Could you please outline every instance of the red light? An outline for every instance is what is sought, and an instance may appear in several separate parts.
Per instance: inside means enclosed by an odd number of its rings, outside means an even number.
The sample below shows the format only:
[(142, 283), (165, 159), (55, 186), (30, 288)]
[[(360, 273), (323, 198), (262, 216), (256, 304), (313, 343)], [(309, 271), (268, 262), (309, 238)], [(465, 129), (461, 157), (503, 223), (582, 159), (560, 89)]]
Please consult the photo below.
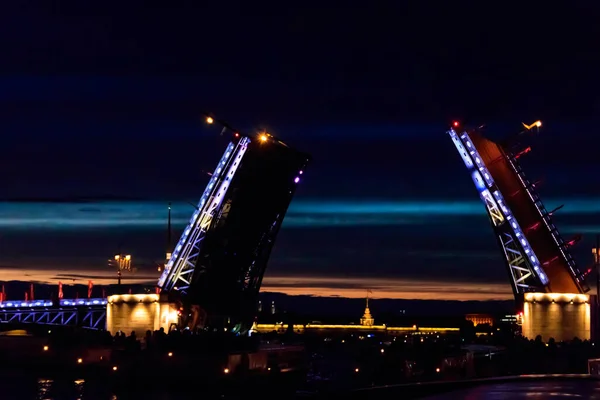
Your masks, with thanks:
[(239, 137), (239, 133), (234, 133), (234, 135), (237, 139)]
[(453, 127), (458, 127), (459, 126), (459, 122), (458, 121), (454, 121), (453, 123)]

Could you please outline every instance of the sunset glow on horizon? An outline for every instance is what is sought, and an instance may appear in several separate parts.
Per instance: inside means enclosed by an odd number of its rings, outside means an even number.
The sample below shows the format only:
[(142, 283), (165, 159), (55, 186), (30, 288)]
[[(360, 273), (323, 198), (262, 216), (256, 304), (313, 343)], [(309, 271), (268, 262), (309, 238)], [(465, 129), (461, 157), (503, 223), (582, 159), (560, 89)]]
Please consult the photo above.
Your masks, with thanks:
[[(363, 298), (369, 288), (375, 298), (431, 300), (509, 300), (513, 297), (509, 281), (505, 276), (502, 257), (495, 245), (492, 233), (485, 220), (485, 211), (478, 200), (456, 200), (452, 202), (426, 201), (320, 201), (305, 199), (293, 202), (272, 255), (262, 286), (262, 292), (280, 293), (292, 296)], [(107, 267), (107, 260), (121, 241), (134, 259), (135, 272), (123, 274), (123, 283), (155, 285), (159, 276), (157, 266), (164, 254), (162, 250), (166, 218), (166, 204), (159, 202), (98, 201), (89, 203), (6, 203), (0, 213), (0, 226), (4, 232), (1, 243), (3, 257), (0, 269), (4, 281), (23, 281), (47, 284), (86, 284), (89, 279), (97, 285), (116, 284), (116, 270)], [(598, 201), (591, 199), (569, 202), (572, 206), (563, 212), (569, 216), (570, 223), (563, 226), (562, 231), (586, 233), (595, 229), (587, 217), (600, 210)], [(189, 218), (190, 206), (180, 202), (173, 202), (174, 237)], [(446, 240), (449, 235), (471, 237), (468, 242)], [(395, 237), (411, 236), (411, 244), (398, 244)], [(37, 243), (34, 249), (26, 244), (33, 240)], [(430, 250), (432, 241), (436, 243), (435, 251)], [(436, 215), (434, 220), (425, 215)]]
[[(368, 289), (372, 292), (371, 297), (382, 299), (431, 300), (487, 301), (491, 300), (512, 300), (512, 293), (508, 283), (471, 283), (413, 279), (356, 277), (298, 276), (267, 276), (264, 279), (261, 292), (280, 293), (291, 296), (335, 297), (346, 298), (365, 298)], [(109, 269), (83, 270), (73, 268), (65, 269), (42, 269), (28, 268), (25, 273), (22, 268), (0, 268), (4, 282), (15, 281), (23, 281), (49, 285), (55, 285), (59, 282), (70, 285), (86, 285), (90, 279), (96, 285), (116, 284), (116, 272)], [(154, 285), (159, 274), (149, 271), (140, 271), (135, 273), (124, 273), (122, 278), (124, 285), (133, 284)]]

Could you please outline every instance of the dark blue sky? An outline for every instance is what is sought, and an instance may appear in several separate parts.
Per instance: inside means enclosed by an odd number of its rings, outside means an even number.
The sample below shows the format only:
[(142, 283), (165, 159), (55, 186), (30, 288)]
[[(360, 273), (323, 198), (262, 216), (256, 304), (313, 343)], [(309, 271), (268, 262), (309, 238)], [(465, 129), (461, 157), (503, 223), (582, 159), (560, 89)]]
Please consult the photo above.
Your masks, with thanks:
[[(209, 110), (250, 133), (264, 127), (315, 158), (291, 208), (265, 280), (266, 288), (292, 293), (357, 295), (367, 286), (389, 297), (460, 298), (510, 298), (510, 289), (494, 239), (468, 174), (444, 130), (454, 117), (473, 124), (488, 123), (490, 136), (498, 138), (519, 129), (520, 121), (544, 120), (544, 127), (524, 165), (531, 178), (545, 178), (541, 191), (549, 209), (566, 202), (556, 220), (567, 236), (580, 232), (589, 234), (577, 253), (586, 265), (593, 233), (600, 223), (597, 213), (598, 195), (593, 177), (600, 143), (594, 135), (600, 105), (597, 46), (599, 9), (581, 0), (568, 8), (504, 3), (503, 8), (457, 2), (450, 4), (419, 2), (419, 6), (387, 2), (357, 6), (302, 2), (240, 5), (233, 2), (172, 8), (154, 3), (53, 6), (37, 2), (0, 5), (0, 130), (4, 138), (0, 163), (1, 199), (64, 197), (134, 198), (130, 203), (72, 205), (10, 204), (0, 209), (0, 264), (44, 270), (59, 268), (97, 275), (106, 270), (104, 260), (121, 241), (145, 266), (160, 258), (164, 244), (162, 201), (173, 201), (179, 219), (187, 219), (186, 201), (196, 202), (227, 140), (202, 125), (201, 111)], [(41, 271), (40, 281), (56, 277)]]

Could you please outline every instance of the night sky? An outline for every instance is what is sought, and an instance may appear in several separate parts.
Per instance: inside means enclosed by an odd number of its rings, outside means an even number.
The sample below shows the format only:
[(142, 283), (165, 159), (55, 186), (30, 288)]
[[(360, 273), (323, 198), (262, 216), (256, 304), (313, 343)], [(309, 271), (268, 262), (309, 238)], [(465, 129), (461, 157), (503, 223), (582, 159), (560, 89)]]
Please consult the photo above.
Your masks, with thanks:
[(471, 125), (486, 123), (489, 136), (498, 139), (519, 131), (520, 123), (543, 119), (545, 127), (531, 138), (533, 150), (522, 162), (531, 180), (544, 179), (540, 191), (548, 209), (564, 204), (555, 221), (566, 238), (581, 232), (586, 236), (574, 252), (582, 267), (591, 263), (591, 247), (600, 228), (600, 197), (595, 176), (600, 143), (596, 135), (600, 102), (599, 8), (588, 1), (573, 2), (566, 8), (484, 3), (382, 2), (367, 4), (307, 2), (252, 3), (244, 6), (231, 2), (171, 8), (152, 2), (92, 6), (81, 4), (54, 6), (42, 1), (0, 5), (0, 130), (3, 139), (0, 166), (0, 217), (0, 262), (3, 281), (13, 280), (103, 282), (114, 274), (105, 262), (120, 247), (133, 255), (138, 271), (126, 277), (134, 281), (150, 281), (158, 277), (153, 264), (162, 259), (166, 242), (166, 203), (172, 201), (177, 237), (194, 210), (187, 202), (196, 203), (228, 140), (203, 124), (201, 113), (208, 110), (250, 134), (265, 129), (314, 157), (285, 220), (263, 286), (264, 291), (323, 296), (362, 297), (369, 287), (378, 298), (481, 300), (511, 298), (511, 289), (492, 231), (467, 171), (445, 131), (454, 118)]

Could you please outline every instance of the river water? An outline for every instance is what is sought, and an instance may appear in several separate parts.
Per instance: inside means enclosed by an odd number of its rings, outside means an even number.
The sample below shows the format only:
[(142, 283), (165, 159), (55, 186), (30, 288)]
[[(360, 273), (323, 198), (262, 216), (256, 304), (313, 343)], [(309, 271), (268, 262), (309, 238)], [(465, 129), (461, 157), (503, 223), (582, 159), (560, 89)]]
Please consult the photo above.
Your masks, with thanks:
[[(6, 377), (0, 380), (0, 399), (5, 400), (107, 400), (127, 400), (131, 399), (150, 400), (190, 400), (199, 398), (198, 387), (196, 387), (189, 393), (179, 391), (154, 389), (142, 392), (138, 387), (134, 390), (125, 385), (118, 389), (111, 388), (108, 383), (100, 381), (92, 382), (81, 379), (75, 380), (68, 379), (61, 380), (25, 378), (13, 378), (7, 379)], [(237, 398), (215, 393), (203, 393), (200, 398), (207, 399), (217, 398), (224, 399), (233, 399)]]

